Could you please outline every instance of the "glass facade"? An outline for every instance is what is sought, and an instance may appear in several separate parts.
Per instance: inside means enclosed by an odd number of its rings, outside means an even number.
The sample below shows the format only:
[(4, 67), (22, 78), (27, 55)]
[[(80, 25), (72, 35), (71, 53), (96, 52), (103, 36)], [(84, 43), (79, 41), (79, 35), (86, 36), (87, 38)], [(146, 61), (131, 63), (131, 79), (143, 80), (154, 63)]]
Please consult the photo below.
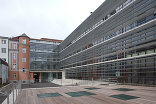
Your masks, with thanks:
[(57, 48), (59, 43), (55, 42), (42, 41), (38, 40), (30, 40), (30, 70), (35, 70), (33, 71), (40, 70), (54, 70), (58, 68), (58, 61), (59, 61), (58, 57), (58, 53)]
[(156, 67), (155, 69), (156, 63), (156, 56), (150, 56), (150, 57), (132, 58), (133, 59), (121, 60), (115, 60), (111, 62), (107, 62), (98, 64), (95, 64), (78, 67), (67, 69), (66, 70), (66, 78), (85, 80), (100, 80), (112, 82), (125, 83), (129, 83), (146, 84), (151, 84), (155, 85), (156, 83)]
[[(108, 0), (104, 3), (90, 16), (75, 30), (60, 44), (60, 68), (66, 71), (66, 78), (72, 79), (89, 80), (96, 80), (114, 82), (122, 83), (156, 85), (156, 17), (155, 6), (155, 0), (130, 0), (122, 1), (124, 0), (114, 1)], [(106, 9), (106, 5), (108, 6)]]
[(45, 73), (41, 73), (41, 76), (42, 82), (50, 82), (55, 79), (61, 79), (62, 77), (62, 72), (43, 72)]

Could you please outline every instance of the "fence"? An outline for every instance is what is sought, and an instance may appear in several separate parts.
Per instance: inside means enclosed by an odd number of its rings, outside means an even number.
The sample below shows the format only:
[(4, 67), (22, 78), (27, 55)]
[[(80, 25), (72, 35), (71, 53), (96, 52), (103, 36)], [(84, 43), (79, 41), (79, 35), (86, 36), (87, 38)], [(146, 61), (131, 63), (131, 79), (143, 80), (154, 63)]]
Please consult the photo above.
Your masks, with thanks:
[(5, 104), (14, 104), (16, 99), (20, 93), (21, 89), (21, 83), (11, 83), (5, 86), (0, 89), (0, 103)]
[(62, 86), (67, 85), (90, 85), (88, 86), (92, 85), (90, 86), (103, 85), (114, 85), (118, 84), (115, 80), (113, 83), (112, 79), (105, 80), (101, 79), (94, 79), (88, 80), (84, 79), (78, 80), (80, 79), (55, 79), (52, 81), (50, 82), (60, 85), (64, 85)]

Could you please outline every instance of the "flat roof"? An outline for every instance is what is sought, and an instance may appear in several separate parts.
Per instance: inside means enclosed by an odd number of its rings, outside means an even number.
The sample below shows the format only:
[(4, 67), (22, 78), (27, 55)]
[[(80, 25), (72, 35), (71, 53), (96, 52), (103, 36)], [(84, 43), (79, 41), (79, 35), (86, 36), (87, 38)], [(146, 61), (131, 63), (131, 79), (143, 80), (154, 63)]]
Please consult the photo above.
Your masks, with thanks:
[(53, 42), (57, 42), (61, 43), (63, 41), (61, 40), (54, 39), (44, 38), (39, 39), (31, 38), (29, 39), (34, 40), (46, 41)]
[(0, 36), (0, 38), (4, 38), (8, 39), (8, 37)]

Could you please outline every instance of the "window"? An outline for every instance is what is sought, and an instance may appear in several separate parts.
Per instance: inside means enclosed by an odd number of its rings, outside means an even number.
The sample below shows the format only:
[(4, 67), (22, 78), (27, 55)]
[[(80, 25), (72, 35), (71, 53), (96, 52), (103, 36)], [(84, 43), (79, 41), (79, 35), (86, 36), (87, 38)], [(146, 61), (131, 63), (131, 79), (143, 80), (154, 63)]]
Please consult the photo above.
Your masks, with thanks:
[(25, 53), (26, 53), (26, 48), (22, 48), (22, 52)]
[(2, 44), (6, 44), (6, 40), (2, 40)]
[(26, 62), (26, 58), (22, 58), (22, 62)]
[(22, 81), (22, 83), (26, 83), (26, 81)]
[(13, 78), (16, 78), (16, 73), (13, 73)]
[(17, 49), (17, 47), (16, 43), (13, 43), (13, 49)]
[(16, 59), (16, 53), (13, 53), (13, 59)]
[(13, 69), (15, 69), (16, 68), (16, 64), (13, 64)]
[(24, 67), (22, 71), (24, 72), (22, 73), (26, 73), (26, 69)]
[(150, 21), (150, 20), (154, 19), (154, 14), (150, 15), (146, 17), (146, 22)]
[(108, 18), (108, 16), (105, 16), (105, 20), (109, 19)]
[(23, 44), (26, 44), (26, 39), (24, 37), (23, 42)]
[(2, 53), (6, 53), (6, 48), (2, 48), (1, 51), (2, 49)]
[(113, 10), (111, 13), (111, 15), (114, 15), (116, 12), (116, 10)]
[(143, 18), (137, 21), (137, 26), (141, 25), (146, 22), (146, 18)]

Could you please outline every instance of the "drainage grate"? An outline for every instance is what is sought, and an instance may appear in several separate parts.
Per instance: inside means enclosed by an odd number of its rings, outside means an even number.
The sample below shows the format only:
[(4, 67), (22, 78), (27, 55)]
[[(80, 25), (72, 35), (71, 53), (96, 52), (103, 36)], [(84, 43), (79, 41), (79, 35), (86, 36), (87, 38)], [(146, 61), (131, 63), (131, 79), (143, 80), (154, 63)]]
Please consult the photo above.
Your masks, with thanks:
[(112, 90), (124, 91), (134, 91), (134, 89), (124, 88), (117, 88), (119, 89), (114, 89)]
[(57, 93), (45, 93), (43, 94), (37, 94), (38, 98), (43, 98), (50, 97), (54, 97), (63, 96), (61, 94)]
[(139, 98), (139, 97), (128, 95), (122, 94), (118, 94), (120, 95), (113, 95), (109, 97), (111, 97), (123, 100), (127, 100)]
[(65, 94), (68, 94), (69, 96), (76, 97), (83, 96), (96, 95), (96, 94), (84, 91), (81, 91), (77, 92), (69, 92)]
[(101, 89), (99, 88), (92, 87), (90, 88), (86, 88), (84, 89), (92, 90)]

